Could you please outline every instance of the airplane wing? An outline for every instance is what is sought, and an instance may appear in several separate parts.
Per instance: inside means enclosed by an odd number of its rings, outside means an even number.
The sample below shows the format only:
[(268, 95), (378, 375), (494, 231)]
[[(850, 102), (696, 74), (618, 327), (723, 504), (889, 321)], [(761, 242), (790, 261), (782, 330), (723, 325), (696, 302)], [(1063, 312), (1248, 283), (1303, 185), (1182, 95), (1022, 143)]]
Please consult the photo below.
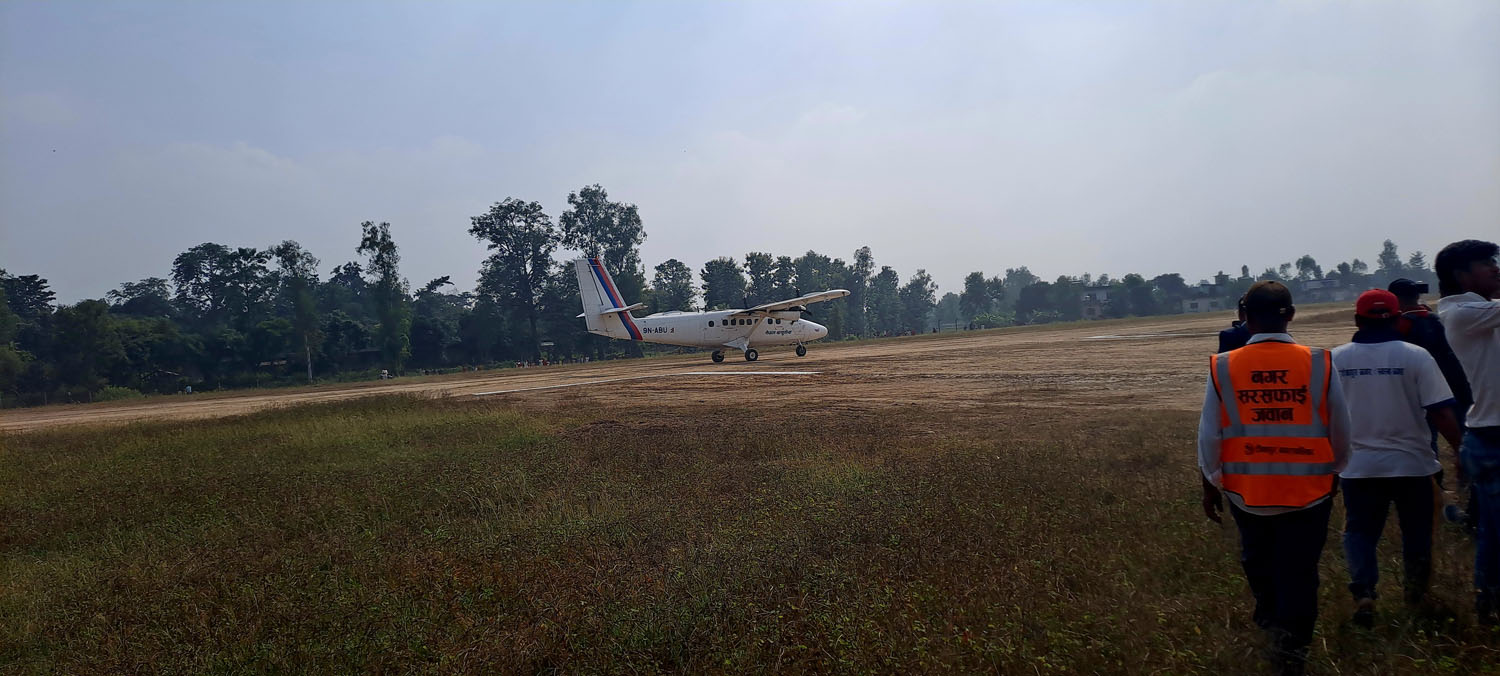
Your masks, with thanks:
[(763, 304), (744, 310), (734, 314), (741, 315), (771, 312), (801, 308), (813, 303), (828, 301), (848, 296), (850, 292), (842, 289), (830, 290), (807, 294), (791, 299)]

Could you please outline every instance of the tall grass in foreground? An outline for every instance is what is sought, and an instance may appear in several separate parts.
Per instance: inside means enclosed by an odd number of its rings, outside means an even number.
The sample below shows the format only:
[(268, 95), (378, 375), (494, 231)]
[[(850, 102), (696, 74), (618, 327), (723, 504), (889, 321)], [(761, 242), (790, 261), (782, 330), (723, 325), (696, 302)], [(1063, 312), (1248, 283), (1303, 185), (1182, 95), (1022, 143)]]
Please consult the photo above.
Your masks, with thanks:
[[(273, 411), (219, 422), (155, 424), (0, 436), (0, 670), (17, 672), (726, 671), (1247, 673), (1260, 667), (1232, 530), (1209, 525), (1197, 510), (1192, 415), (992, 407), (839, 413), (698, 406), (680, 411), (604, 410), (591, 416), (512, 410), (493, 403), (381, 398)], [(1473, 549), (1446, 529), (1439, 537), (1434, 595), (1457, 612), (1414, 614), (1389, 601), (1376, 631), (1352, 629), (1336, 533), (1324, 557), (1324, 612), (1313, 654), (1321, 673), (1471, 673), (1500, 671), (1500, 634), (1473, 626), (1467, 589)], [(1384, 598), (1400, 599), (1394, 568), (1393, 523), (1382, 551)]]

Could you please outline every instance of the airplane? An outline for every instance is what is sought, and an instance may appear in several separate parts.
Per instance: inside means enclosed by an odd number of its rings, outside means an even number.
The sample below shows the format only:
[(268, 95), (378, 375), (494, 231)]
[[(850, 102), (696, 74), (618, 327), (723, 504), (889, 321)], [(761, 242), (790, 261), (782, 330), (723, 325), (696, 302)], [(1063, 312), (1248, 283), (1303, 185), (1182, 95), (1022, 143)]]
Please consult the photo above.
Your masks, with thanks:
[(826, 337), (826, 327), (802, 318), (808, 304), (849, 296), (849, 290), (837, 289), (808, 294), (787, 300), (759, 305), (746, 309), (733, 309), (696, 312), (668, 311), (637, 318), (631, 313), (646, 306), (642, 303), (626, 305), (611, 277), (598, 257), (574, 260), (584, 312), (577, 317), (585, 318), (589, 333), (620, 339), (712, 349), (711, 359), (716, 364), (725, 360), (724, 347), (742, 351), (746, 361), (753, 362), (758, 359), (757, 347), (796, 345), (795, 352), (798, 357), (807, 355), (805, 344)]

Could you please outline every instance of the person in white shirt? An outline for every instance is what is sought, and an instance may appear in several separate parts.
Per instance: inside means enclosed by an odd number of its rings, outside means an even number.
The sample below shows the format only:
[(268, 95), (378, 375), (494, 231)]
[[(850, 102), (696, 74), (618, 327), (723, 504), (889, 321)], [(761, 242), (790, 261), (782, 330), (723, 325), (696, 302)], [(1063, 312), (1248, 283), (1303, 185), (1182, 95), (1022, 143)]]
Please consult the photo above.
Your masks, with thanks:
[(1500, 304), (1494, 300), (1500, 293), (1500, 264), (1496, 264), (1500, 246), (1481, 240), (1464, 240), (1446, 246), (1434, 260), (1441, 294), (1437, 309), (1453, 351), (1457, 354), (1472, 390), (1474, 402), (1467, 415), (1461, 454), (1463, 471), (1474, 490), (1479, 513), (1475, 564), (1476, 610), (1480, 623), (1495, 624), (1500, 606)]
[(1430, 448), (1429, 420), (1457, 452), (1462, 436), (1452, 408), (1455, 399), (1435, 359), (1424, 348), (1404, 342), (1396, 324), (1400, 318), (1400, 301), (1389, 291), (1373, 289), (1362, 294), (1356, 302), (1356, 333), (1351, 342), (1332, 350), (1335, 369), (1342, 383), (1351, 421), (1351, 458), (1339, 477), (1347, 516), (1342, 542), (1351, 579), (1349, 587), (1355, 602), (1354, 623), (1366, 627), (1373, 626), (1378, 575), (1376, 550), (1391, 504), (1395, 505), (1402, 535), (1405, 600), (1410, 604), (1420, 603), (1429, 585), (1437, 474), (1442, 468)]

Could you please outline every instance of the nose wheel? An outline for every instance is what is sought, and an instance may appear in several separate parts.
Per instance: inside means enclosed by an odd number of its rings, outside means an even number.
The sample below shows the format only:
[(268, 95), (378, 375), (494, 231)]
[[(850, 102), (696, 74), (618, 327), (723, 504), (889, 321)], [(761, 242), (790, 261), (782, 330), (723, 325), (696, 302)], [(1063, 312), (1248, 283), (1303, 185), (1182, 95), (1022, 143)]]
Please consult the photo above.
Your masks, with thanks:
[(714, 363), (722, 363), (725, 358), (724, 352), (715, 350), (717, 351), (712, 351), (711, 358)]
[(758, 352), (753, 348), (745, 350), (744, 357), (747, 362), (755, 362), (758, 358)]
[(804, 345), (798, 344), (795, 349), (795, 354), (799, 357), (803, 357), (807, 355), (807, 350)]

